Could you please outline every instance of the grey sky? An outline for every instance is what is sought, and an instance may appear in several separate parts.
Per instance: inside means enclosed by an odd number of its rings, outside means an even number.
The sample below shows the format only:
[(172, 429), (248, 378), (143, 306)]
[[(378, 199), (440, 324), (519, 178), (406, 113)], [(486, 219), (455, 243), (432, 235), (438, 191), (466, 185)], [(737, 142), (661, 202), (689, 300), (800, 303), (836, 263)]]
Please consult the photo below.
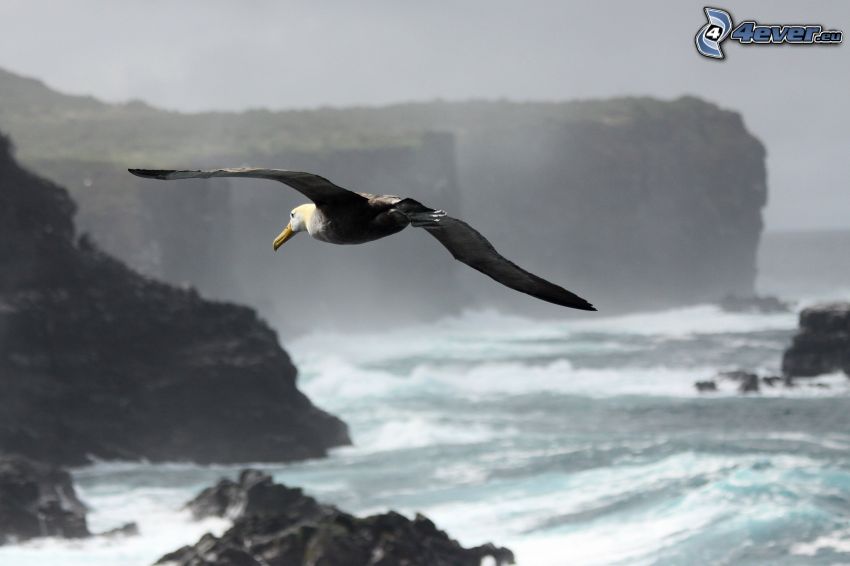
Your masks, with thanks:
[[(430, 99), (507, 98), (518, 100), (551, 100), (645, 94), (666, 97), (694, 94), (742, 112), (749, 127), (768, 147), (769, 198), (767, 229), (850, 228), (850, 44), (837, 47), (744, 47), (726, 42), (727, 61), (715, 63), (696, 55), (692, 38), (704, 21), (701, 2), (615, 2), (495, 1), (418, 2), (394, 0), (350, 1), (228, 1), (0, 0), (0, 67), (41, 79), (64, 92), (92, 94), (109, 102), (139, 98), (161, 107), (184, 110), (340, 106)], [(715, 4), (731, 11), (735, 20), (754, 19), (764, 23), (815, 23), (850, 33), (850, 2), (823, 0), (817, 3), (728, 1)]]

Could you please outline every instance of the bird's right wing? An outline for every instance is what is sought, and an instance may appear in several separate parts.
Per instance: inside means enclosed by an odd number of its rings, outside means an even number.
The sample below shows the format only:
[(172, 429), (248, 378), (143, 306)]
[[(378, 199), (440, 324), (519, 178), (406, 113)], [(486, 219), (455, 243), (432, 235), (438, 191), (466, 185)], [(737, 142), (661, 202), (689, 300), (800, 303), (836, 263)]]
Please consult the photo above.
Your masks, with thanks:
[(314, 202), (317, 206), (330, 205), (347, 205), (366, 202), (365, 198), (357, 193), (338, 186), (325, 178), (311, 173), (276, 169), (250, 168), (230, 168), (210, 170), (166, 170), (128, 169), (131, 174), (141, 177), (164, 180), (172, 180), (192, 178), (231, 177), (257, 178), (278, 181), (293, 188)]
[(593, 305), (577, 295), (561, 287), (543, 279), (521, 268), (498, 253), (489, 241), (477, 231), (465, 222), (448, 216), (443, 216), (437, 221), (422, 227), (452, 253), (454, 258), (485, 274), (503, 285), (545, 301), (563, 306), (582, 310), (595, 311)]

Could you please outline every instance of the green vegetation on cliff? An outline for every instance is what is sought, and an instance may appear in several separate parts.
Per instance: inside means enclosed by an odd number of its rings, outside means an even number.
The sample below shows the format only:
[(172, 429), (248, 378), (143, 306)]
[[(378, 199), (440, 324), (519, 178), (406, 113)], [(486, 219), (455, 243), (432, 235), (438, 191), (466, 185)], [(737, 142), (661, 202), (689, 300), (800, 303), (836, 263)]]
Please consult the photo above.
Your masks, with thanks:
[[(756, 254), (767, 193), (763, 145), (747, 130), (740, 115), (691, 96), (667, 101), (641, 97), (563, 102), (480, 101), (409, 103), (372, 108), (186, 113), (162, 111), (141, 103), (107, 104), (88, 97), (59, 95), (40, 82), (0, 72), (0, 126), (13, 134), (22, 161), (67, 187), (79, 205), (78, 222), (100, 245), (146, 273), (179, 283), (189, 283), (214, 296), (251, 303), (272, 319), (292, 322), (328, 318), (372, 320), (376, 301), (391, 301), (386, 317), (414, 320), (457, 312), (459, 308), (490, 306), (525, 312), (557, 314), (513, 296), (451, 262), (443, 250), (418, 240), (415, 231), (351, 250), (300, 242), (282, 257), (270, 257), (270, 240), (299, 196), (272, 184), (223, 181), (165, 186), (127, 176), (125, 167), (192, 167), (248, 165), (310, 170), (357, 191), (408, 195), (464, 218), (489, 237), (500, 251), (532, 271), (590, 296), (605, 311), (688, 304), (753, 293)], [(276, 292), (276, 280), (303, 291), (296, 304)], [(333, 298), (355, 294), (362, 300), (345, 302), (346, 313)], [(434, 295), (439, 286), (452, 291)]]
[(614, 125), (667, 116), (717, 112), (717, 107), (687, 96), (670, 102), (649, 98), (630, 98), (561, 102), (532, 102), (486, 101), (407, 103), (382, 107), (324, 108), (309, 110), (183, 113), (160, 110), (137, 100), (123, 104), (107, 104), (89, 96), (75, 96), (58, 93), (36, 79), (24, 78), (0, 69), (0, 127), (15, 139), (22, 160), (62, 159), (108, 161), (124, 164), (168, 166), (208, 160), (212, 156), (249, 157), (293, 151), (319, 152), (420, 144), (424, 131), (451, 131), (459, 134), (494, 124), (505, 130), (551, 124), (588, 121)]

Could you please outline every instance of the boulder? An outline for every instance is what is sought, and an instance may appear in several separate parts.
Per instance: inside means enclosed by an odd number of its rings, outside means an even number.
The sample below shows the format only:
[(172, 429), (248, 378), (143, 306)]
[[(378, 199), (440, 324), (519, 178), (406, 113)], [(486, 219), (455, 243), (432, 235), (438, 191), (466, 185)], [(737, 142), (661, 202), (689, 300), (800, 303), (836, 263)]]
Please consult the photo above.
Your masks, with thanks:
[(747, 374), (744, 378), (740, 380), (739, 385), (738, 392), (743, 393), (758, 392), (760, 383), (758, 375), (754, 374)]
[(202, 299), (193, 289), (171, 286), (142, 276), (100, 250), (85, 237), (77, 239), (72, 219), (75, 207), (65, 190), (20, 167), (12, 157), (9, 141), (0, 134), (0, 388), (3, 392), (3, 409), (0, 413), (0, 452), (16, 453), (60, 465), (83, 465), (89, 458), (202, 462), (285, 461), (324, 456), (330, 447), (350, 443), (345, 423), (315, 407), (296, 385), (296, 370), (273, 330), (248, 307)]
[(753, 373), (741, 370), (734, 370), (719, 373), (716, 379), (732, 381), (738, 383), (738, 390), (740, 393), (759, 392), (759, 376)]
[(418, 514), (412, 520), (393, 511), (360, 519), (329, 505), (323, 505), (296, 489), (273, 483), (272, 477), (255, 470), (245, 470), (237, 481), (223, 480), (213, 487), (205, 490), (187, 504), (197, 517), (228, 516), (234, 519), (234, 525), (219, 538), (208, 533), (194, 545), (184, 547), (161, 558), (157, 563), (184, 566), (208, 566), (219, 565), (258, 566), (264, 564), (343, 566), (389, 566), (403, 564), (410, 566), (479, 566), (484, 558), (490, 557), (496, 564), (513, 564), (514, 558), (510, 550), (489, 544), (466, 549), (436, 527), (432, 521)]
[(86, 509), (77, 497), (70, 476), (66, 471), (16, 455), (2, 455), (0, 459), (0, 544), (13, 543), (39, 537), (79, 538), (89, 536), (86, 520)]
[(319, 505), (315, 500), (304, 495), (301, 489), (274, 483), (272, 477), (257, 470), (247, 469), (241, 472), (237, 481), (223, 479), (213, 487), (207, 488), (186, 504), (196, 519), (202, 519), (208, 517), (225, 517), (233, 519), (244, 516), (263, 516), (289, 514), (299, 520), (315, 518), (330, 512), (331, 508)]
[(782, 368), (783, 374), (789, 378), (800, 377), (809, 377), (841, 371), (850, 376), (850, 302), (837, 302), (816, 305), (805, 309), (800, 313), (798, 333), (794, 336), (791, 346), (783, 354)]
[(760, 378), (757, 374), (741, 370), (719, 372), (714, 378), (695, 382), (694, 385), (698, 392), (704, 393), (718, 391), (719, 383), (726, 381), (735, 383), (739, 393), (750, 393), (760, 391), (760, 384), (763, 383), (769, 387), (773, 387), (782, 382), (789, 386), (791, 385), (787, 380), (781, 377), (773, 376), (767, 376)]
[(120, 526), (97, 534), (97, 536), (111, 538), (132, 537), (140, 534), (139, 528), (137, 522), (128, 522)]

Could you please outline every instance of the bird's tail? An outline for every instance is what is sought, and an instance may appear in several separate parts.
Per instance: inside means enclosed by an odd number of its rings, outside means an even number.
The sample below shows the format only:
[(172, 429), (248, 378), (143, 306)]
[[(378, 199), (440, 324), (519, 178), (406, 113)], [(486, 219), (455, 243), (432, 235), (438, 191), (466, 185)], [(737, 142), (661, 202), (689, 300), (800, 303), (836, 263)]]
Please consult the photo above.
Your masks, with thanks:
[(441, 218), (446, 216), (446, 211), (432, 209), (413, 199), (407, 197), (396, 203), (395, 208), (405, 214), (413, 227), (419, 227), (434, 226), (438, 224)]

